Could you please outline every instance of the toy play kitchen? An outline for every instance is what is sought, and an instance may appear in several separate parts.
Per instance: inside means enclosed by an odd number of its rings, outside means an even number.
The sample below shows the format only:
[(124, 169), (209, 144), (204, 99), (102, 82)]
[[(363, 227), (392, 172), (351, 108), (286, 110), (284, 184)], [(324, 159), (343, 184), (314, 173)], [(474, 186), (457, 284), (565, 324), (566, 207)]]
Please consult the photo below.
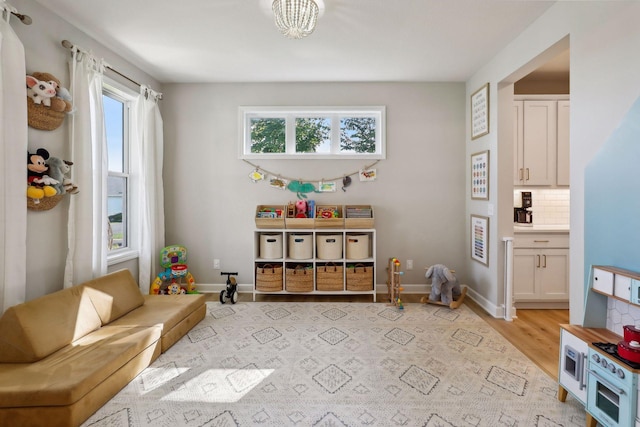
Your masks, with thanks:
[(561, 338), (559, 372), (558, 378), (559, 388), (558, 399), (564, 401), (569, 393), (584, 405), (587, 413), (586, 426), (593, 427), (600, 425), (609, 427), (640, 426), (639, 404), (640, 344), (640, 321), (640, 305), (633, 295), (640, 286), (640, 273), (609, 266), (593, 266), (590, 278), (591, 288), (587, 296), (583, 326), (569, 325), (561, 325)]

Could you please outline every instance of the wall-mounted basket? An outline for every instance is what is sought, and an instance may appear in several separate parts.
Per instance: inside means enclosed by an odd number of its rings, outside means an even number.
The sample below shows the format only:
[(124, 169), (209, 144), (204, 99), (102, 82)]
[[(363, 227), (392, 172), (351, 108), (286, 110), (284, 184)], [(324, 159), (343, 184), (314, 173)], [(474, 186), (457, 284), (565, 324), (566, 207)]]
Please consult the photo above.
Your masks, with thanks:
[(64, 195), (62, 194), (58, 194), (50, 197), (45, 197), (41, 199), (34, 199), (27, 197), (27, 208), (33, 210), (44, 211), (49, 210), (57, 206), (59, 202), (63, 199)]
[(27, 98), (28, 114), (28, 125), (36, 129), (51, 131), (57, 129), (63, 122), (66, 112), (56, 111), (42, 104), (35, 104), (31, 98)]

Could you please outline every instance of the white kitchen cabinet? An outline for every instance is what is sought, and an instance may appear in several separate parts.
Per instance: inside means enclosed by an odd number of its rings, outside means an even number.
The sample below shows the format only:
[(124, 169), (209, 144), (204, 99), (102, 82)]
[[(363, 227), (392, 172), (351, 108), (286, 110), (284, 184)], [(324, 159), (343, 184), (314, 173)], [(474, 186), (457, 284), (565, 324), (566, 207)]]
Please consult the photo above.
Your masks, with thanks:
[(569, 185), (569, 101), (553, 99), (538, 99), (515, 100), (513, 105), (514, 109), (513, 125), (514, 139), (514, 186), (544, 186)]
[(570, 186), (570, 100), (560, 100), (557, 105), (557, 167), (556, 171), (557, 175), (557, 186)]
[(514, 242), (514, 252), (513, 256), (514, 268), (514, 302), (564, 302), (569, 300), (569, 249), (566, 243), (568, 235), (553, 235), (537, 234), (520, 238), (516, 235)]

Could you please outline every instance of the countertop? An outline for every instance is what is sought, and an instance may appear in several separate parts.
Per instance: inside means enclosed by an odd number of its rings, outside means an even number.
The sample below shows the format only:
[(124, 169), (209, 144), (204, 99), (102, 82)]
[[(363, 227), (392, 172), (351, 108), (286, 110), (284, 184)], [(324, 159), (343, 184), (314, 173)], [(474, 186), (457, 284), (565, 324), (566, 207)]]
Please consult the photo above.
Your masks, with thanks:
[(556, 225), (558, 224), (551, 225), (539, 224), (541, 225), (534, 224), (532, 225), (514, 225), (514, 233), (570, 233), (570, 228), (568, 224)]

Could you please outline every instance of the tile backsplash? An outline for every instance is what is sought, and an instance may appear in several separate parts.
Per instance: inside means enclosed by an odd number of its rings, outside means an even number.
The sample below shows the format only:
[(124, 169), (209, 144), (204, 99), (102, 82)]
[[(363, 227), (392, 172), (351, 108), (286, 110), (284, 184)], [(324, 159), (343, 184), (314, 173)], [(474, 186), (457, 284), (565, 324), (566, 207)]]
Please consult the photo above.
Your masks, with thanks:
[(570, 223), (570, 190), (565, 188), (561, 189), (514, 189), (514, 207), (521, 206), (521, 191), (530, 191), (532, 195), (533, 224), (540, 225), (562, 225)]
[(607, 316), (606, 327), (615, 333), (622, 336), (624, 335), (623, 326), (628, 325), (633, 325), (640, 328), (640, 307), (612, 298), (608, 298)]

